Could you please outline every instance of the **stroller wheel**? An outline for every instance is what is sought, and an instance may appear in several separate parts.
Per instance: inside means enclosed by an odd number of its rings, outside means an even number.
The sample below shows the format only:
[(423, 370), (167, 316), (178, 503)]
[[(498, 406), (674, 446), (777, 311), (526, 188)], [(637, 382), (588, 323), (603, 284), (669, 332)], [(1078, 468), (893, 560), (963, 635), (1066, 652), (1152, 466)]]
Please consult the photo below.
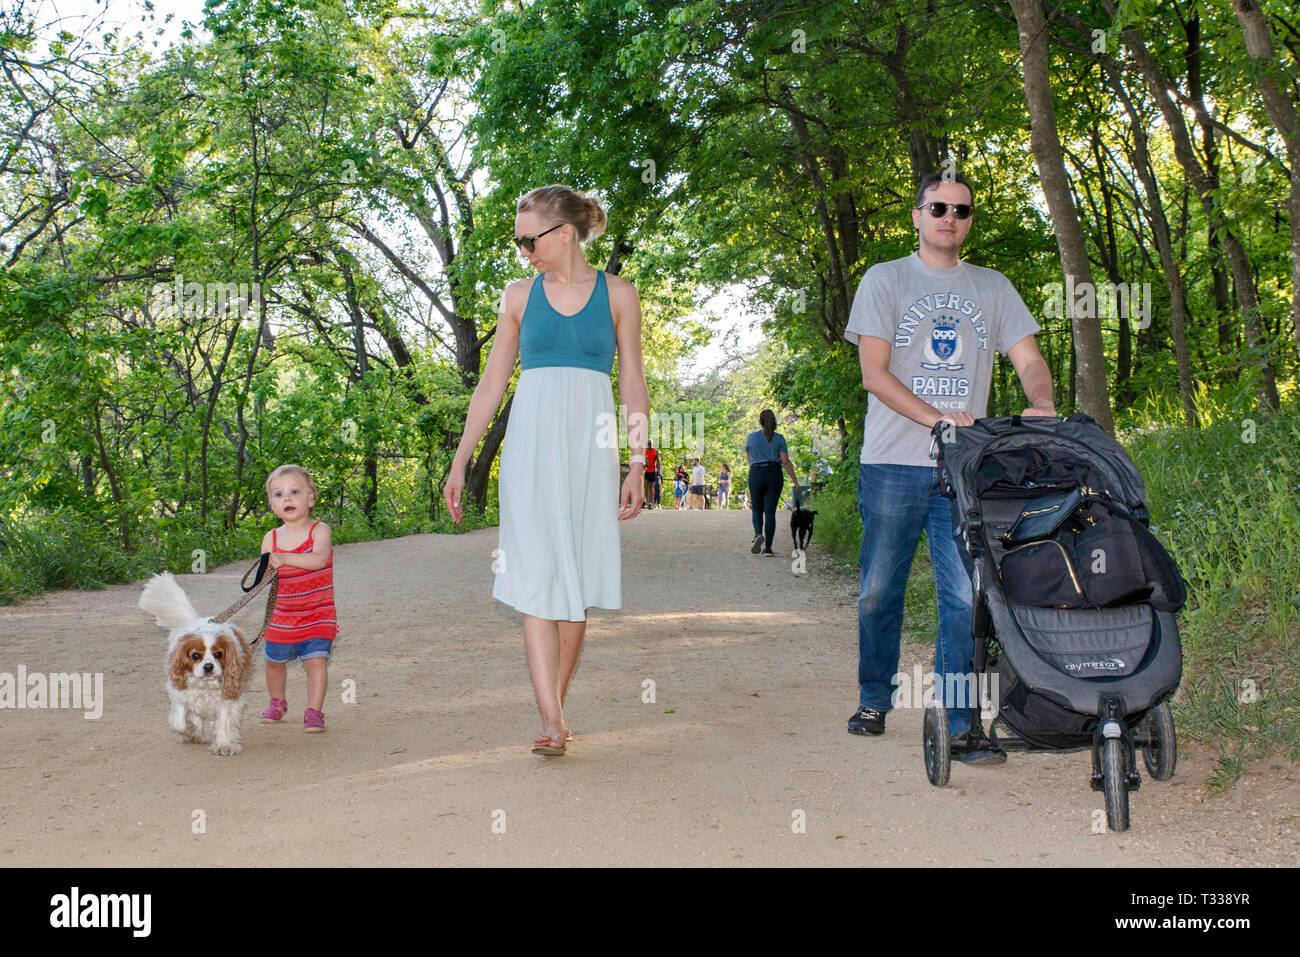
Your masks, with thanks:
[(1118, 738), (1109, 738), (1104, 741), (1103, 756), (1103, 787), (1105, 795), (1107, 824), (1110, 829), (1119, 832), (1127, 830), (1129, 826), (1129, 804), (1126, 761), (1123, 741)]
[(932, 785), (939, 787), (945, 786), (949, 781), (951, 765), (951, 745), (947, 709), (941, 706), (935, 707), (926, 708), (923, 721), (923, 749), (927, 778)]
[(1143, 761), (1152, 779), (1162, 781), (1170, 779), (1175, 769), (1177, 756), (1176, 733), (1171, 708), (1167, 699), (1148, 712), (1142, 723), (1142, 730), (1147, 737), (1148, 743), (1142, 747)]

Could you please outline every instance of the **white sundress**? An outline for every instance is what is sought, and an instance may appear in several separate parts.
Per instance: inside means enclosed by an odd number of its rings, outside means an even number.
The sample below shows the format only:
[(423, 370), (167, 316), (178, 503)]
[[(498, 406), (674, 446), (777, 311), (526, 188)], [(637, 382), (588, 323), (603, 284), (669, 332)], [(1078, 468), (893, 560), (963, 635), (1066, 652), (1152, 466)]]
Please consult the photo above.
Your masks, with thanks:
[(621, 608), (618, 424), (609, 373), (616, 345), (603, 271), (585, 308), (571, 317), (558, 313), (546, 300), (541, 276), (534, 280), (520, 326), (520, 373), (501, 453), (499, 475), (499, 524), (493, 597), (526, 614), (550, 620), (584, 621), (588, 607)]

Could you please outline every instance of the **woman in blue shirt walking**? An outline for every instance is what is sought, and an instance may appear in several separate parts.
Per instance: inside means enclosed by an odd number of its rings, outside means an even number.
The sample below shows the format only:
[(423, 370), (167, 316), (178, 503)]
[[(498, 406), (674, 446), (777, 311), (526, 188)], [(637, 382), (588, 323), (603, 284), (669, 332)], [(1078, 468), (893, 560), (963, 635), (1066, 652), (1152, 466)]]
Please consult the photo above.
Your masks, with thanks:
[(788, 455), (788, 449), (784, 437), (775, 431), (776, 419), (772, 409), (764, 409), (760, 414), (759, 421), (761, 428), (749, 434), (746, 441), (745, 452), (749, 467), (748, 488), (755, 534), (751, 549), (751, 553), (773, 556), (772, 543), (775, 532), (776, 509), (784, 481), (782, 467), (789, 473), (796, 495), (801, 489)]

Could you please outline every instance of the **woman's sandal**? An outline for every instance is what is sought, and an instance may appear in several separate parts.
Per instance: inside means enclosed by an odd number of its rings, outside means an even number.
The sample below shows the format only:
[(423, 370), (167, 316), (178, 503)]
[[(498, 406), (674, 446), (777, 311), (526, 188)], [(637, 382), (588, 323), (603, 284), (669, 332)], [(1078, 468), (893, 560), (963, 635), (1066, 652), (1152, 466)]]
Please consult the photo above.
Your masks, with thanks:
[[(532, 749), (533, 753), (551, 756), (560, 756), (566, 754), (566, 744), (565, 739), (561, 736), (543, 736), (535, 739), (535, 745)], [(536, 742), (545, 742), (540, 744)]]
[[(550, 740), (549, 735), (537, 736), (534, 740), (534, 745), (539, 745)], [(573, 737), (573, 733), (570, 729), (566, 729), (565, 736), (566, 745)]]

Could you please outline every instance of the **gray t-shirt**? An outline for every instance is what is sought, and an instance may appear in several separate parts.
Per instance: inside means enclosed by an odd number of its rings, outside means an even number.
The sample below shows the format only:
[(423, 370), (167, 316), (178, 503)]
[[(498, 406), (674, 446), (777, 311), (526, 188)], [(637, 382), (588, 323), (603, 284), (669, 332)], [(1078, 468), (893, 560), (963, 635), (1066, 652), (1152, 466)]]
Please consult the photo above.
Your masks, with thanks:
[[(1004, 354), (1015, 344), (1040, 328), (1008, 279), (998, 271), (961, 262), (950, 268), (929, 266), (916, 254), (872, 266), (858, 285), (844, 337), (856, 345), (861, 334), (892, 342), (889, 371), (916, 395), (942, 413), (964, 411), (979, 419), (986, 414), (994, 349)], [(930, 432), (922, 425), (892, 410), (874, 394), (869, 395), (860, 463), (930, 466)]]
[(780, 463), (780, 453), (785, 450), (788, 456), (788, 448), (782, 433), (774, 432), (772, 439), (768, 440), (762, 430), (756, 430), (747, 436), (746, 447), (751, 465), (766, 462)]

